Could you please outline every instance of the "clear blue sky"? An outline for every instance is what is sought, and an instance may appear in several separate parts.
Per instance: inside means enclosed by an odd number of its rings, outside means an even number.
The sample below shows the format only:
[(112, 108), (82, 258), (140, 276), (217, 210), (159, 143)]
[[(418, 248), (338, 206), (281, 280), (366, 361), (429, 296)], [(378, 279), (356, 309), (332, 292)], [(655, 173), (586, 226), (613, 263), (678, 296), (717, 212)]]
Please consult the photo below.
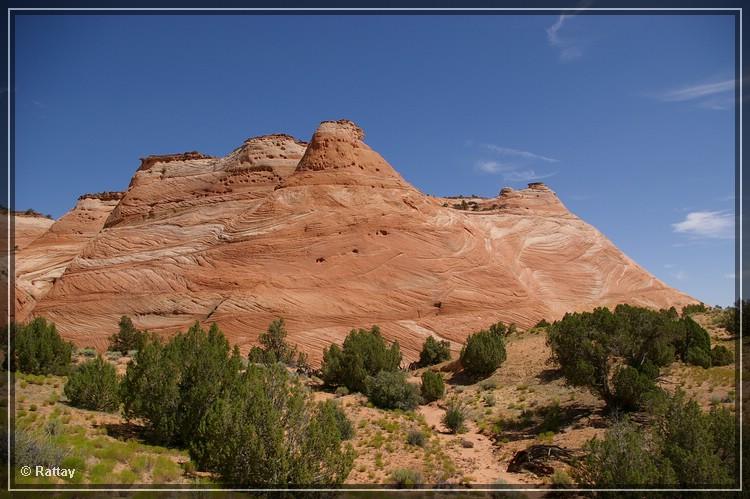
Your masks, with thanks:
[(523, 187), (527, 181), (542, 178), (573, 212), (595, 226), (636, 261), (663, 280), (708, 303), (726, 305), (734, 300), (734, 110), (734, 22), (732, 16), (664, 15), (656, 16), (550, 15), (508, 16), (192, 16), (22, 16), (16, 16), (15, 82), (16, 136), (16, 209), (32, 208), (59, 218), (85, 191), (124, 190), (143, 155), (193, 150), (223, 156), (249, 136), (283, 131), (307, 140), (321, 120), (349, 117), (364, 128), (367, 142), (418, 188), (427, 193), (495, 195), (502, 186)]

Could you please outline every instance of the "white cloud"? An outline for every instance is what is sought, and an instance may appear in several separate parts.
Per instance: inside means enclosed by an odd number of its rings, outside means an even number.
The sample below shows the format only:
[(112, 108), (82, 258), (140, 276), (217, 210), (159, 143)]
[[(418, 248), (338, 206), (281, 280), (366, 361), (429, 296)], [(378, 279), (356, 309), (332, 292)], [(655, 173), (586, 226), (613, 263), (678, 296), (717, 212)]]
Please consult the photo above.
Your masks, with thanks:
[(504, 180), (510, 182), (525, 182), (533, 180), (538, 180), (550, 177), (556, 174), (556, 172), (554, 172), (543, 174), (538, 174), (533, 170), (521, 170), (519, 171), (511, 171), (503, 174)]
[(497, 153), (504, 156), (512, 156), (525, 158), (530, 159), (536, 159), (541, 160), (547, 162), (558, 162), (558, 160), (556, 159), (540, 155), (527, 151), (520, 150), (511, 148), (503, 147), (491, 144), (485, 144), (484, 147)]
[(664, 268), (670, 269), (675, 267), (675, 265), (673, 264), (664, 264)]
[(547, 36), (550, 46), (560, 49), (560, 60), (563, 62), (567, 62), (578, 58), (582, 56), (582, 49), (572, 39), (563, 39), (559, 33), (566, 21), (575, 16), (575, 14), (561, 14), (555, 23), (546, 29)]
[(665, 92), (658, 97), (664, 101), (675, 101), (673, 102), (692, 100), (732, 91), (734, 91), (735, 85), (735, 81), (732, 79), (721, 81), (684, 87)]
[(495, 174), (509, 171), (514, 169), (515, 166), (494, 161), (481, 161), (477, 163), (477, 168), (481, 171), (488, 173)]
[(685, 220), (671, 225), (676, 233), (682, 233), (697, 237), (704, 238), (732, 239), (734, 235), (734, 217), (731, 212), (723, 211), (701, 211), (688, 213)]
[(542, 173), (538, 173), (532, 169), (522, 169), (517, 165), (502, 163), (495, 161), (480, 161), (476, 163), (477, 169), (485, 173), (494, 174), (501, 174), (506, 182), (525, 182), (533, 180), (538, 180), (550, 177), (558, 172)]
[(671, 274), (675, 279), (679, 280), (683, 280), (687, 279), (688, 275), (684, 270), (679, 270)]
[(736, 276), (735, 273), (728, 273), (724, 275), (725, 278), (730, 279), (735, 279)]

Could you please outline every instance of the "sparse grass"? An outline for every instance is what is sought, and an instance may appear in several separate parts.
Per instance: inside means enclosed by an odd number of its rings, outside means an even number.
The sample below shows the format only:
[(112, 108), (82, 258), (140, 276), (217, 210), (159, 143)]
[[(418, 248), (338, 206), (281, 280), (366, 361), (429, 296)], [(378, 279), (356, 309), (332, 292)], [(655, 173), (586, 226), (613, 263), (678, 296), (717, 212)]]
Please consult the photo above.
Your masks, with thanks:
[(124, 469), (119, 473), (118, 478), (118, 483), (125, 484), (131, 484), (135, 483), (139, 479), (138, 475), (134, 472), (128, 469)]
[(497, 387), (497, 383), (495, 379), (490, 378), (480, 382), (480, 387), (481, 389), (486, 391), (491, 390), (495, 390)]
[(180, 466), (170, 459), (164, 456), (158, 456), (155, 461), (152, 473), (154, 483), (168, 483), (177, 480), (182, 474), (182, 470)]
[(551, 431), (548, 431), (538, 434), (537, 438), (540, 442), (545, 443), (552, 443), (555, 433)]
[(555, 470), (551, 478), (551, 482), (553, 486), (562, 488), (567, 487), (574, 485), (574, 483), (570, 476), (564, 471), (560, 470)]
[(491, 393), (486, 393), (488, 394), (484, 394), (483, 398), (484, 404), (488, 407), (494, 407), (496, 403), (495, 396)]
[(391, 474), (391, 480), (398, 488), (409, 488), (414, 487), (423, 483), (423, 478), (421, 473), (417, 470), (404, 468), (395, 469)]
[(112, 472), (116, 464), (116, 462), (112, 460), (103, 460), (105, 461), (100, 461), (91, 468), (88, 474), (89, 481), (93, 484), (112, 484), (116, 483), (116, 478), (112, 476)]
[(426, 440), (425, 434), (421, 431), (412, 429), (408, 432), (407, 437), (407, 444), (420, 447), (424, 447)]

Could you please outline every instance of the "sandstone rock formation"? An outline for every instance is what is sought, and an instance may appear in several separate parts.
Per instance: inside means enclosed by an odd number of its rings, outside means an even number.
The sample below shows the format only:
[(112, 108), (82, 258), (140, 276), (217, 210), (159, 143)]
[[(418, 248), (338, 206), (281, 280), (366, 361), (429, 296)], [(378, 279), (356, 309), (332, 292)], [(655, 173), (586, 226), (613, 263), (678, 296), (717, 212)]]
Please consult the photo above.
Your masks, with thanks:
[[(16, 254), (15, 269), (15, 319), (20, 322), (25, 320), (37, 301), (44, 296), (69, 265), (81, 251), (100, 231), (110, 213), (118, 203), (122, 193), (116, 192), (104, 192), (93, 194), (86, 194), (80, 197), (75, 207), (55, 222), (51, 220), (47, 230), (24, 247)], [(16, 244), (18, 245), (19, 233), (17, 225), (16, 230)]]
[[(16, 213), (12, 215), (13, 219), (15, 239), (14, 246), (11, 250), (17, 251), (21, 250), (43, 234), (54, 224), (54, 220), (37, 214), (31, 214), (27, 215), (22, 213)], [(3, 234), (3, 240), (7, 240), (7, 236)]]
[[(332, 342), (341, 342), (351, 328), (379, 324), (387, 338), (400, 341), (407, 362), (416, 358), (427, 334), (450, 340), (456, 350), (469, 334), (498, 320), (529, 327), (542, 318), (557, 319), (566, 312), (625, 302), (659, 308), (689, 304), (696, 300), (665, 285), (622, 253), (597, 230), (569, 212), (549, 188), (539, 183), (518, 191), (504, 189), (496, 199), (474, 199), (476, 209), (455, 209), (460, 200), (426, 196), (407, 183), (386, 161), (363, 142), (364, 133), (350, 121), (323, 122), (308, 145), (284, 134), (252, 138), (226, 157), (213, 158), (197, 153), (146, 157), (98, 235), (89, 241), (32, 311), (53, 320), (63, 335), (78, 344), (104, 348), (121, 315), (130, 315), (138, 327), (167, 333), (184, 328), (194, 321), (216, 322), (245, 353), (273, 318), (285, 317), (291, 339), (319, 363), (322, 349)], [(27, 272), (36, 265), (25, 262)]]

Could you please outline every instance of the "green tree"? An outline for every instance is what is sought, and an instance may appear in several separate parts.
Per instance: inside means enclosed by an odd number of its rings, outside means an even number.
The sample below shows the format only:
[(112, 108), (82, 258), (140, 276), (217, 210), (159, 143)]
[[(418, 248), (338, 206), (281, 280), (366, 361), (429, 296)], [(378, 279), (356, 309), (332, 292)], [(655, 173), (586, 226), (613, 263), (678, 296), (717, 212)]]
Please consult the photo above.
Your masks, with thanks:
[(419, 404), (419, 394), (417, 386), (407, 382), (406, 377), (406, 373), (399, 371), (381, 371), (373, 377), (367, 378), (367, 394), (369, 399), (375, 406), (386, 409), (391, 409), (412, 410)]
[[(679, 391), (671, 398), (666, 410), (658, 419), (655, 430), (663, 439), (663, 455), (671, 462), (679, 484), (684, 487), (702, 487), (732, 484), (735, 472), (733, 463), (735, 442), (734, 434), (726, 430), (727, 422), (731, 419), (734, 425), (734, 418), (728, 417), (726, 412), (703, 413), (695, 400), (686, 401), (684, 392)], [(726, 467), (727, 458), (731, 463), (731, 468)], [(723, 433), (714, 433), (719, 428)]]
[(421, 392), (423, 399), (427, 402), (435, 401), (443, 397), (445, 389), (443, 377), (438, 373), (427, 370), (421, 375)]
[(443, 340), (439, 341), (430, 336), (424, 341), (420, 355), (418, 363), (418, 367), (425, 367), (440, 363), (450, 359), (450, 345), (448, 341)]
[(322, 378), (328, 385), (333, 386), (343, 385), (353, 391), (365, 392), (366, 388), (365, 384), (368, 376), (375, 376), (381, 371), (395, 371), (399, 368), (401, 361), (400, 347), (396, 341), (388, 347), (377, 326), (373, 326), (370, 330), (363, 329), (353, 330), (349, 333), (344, 341), (342, 348), (335, 344), (324, 350), (323, 361), (321, 368)]
[(40, 375), (65, 375), (70, 371), (73, 347), (72, 343), (63, 340), (57, 331), (54, 324), (41, 317), (37, 317), (25, 325), (11, 325), (9, 332), (13, 337), (12, 350), (9, 363), (11, 370), (17, 370), (21, 372)]
[(622, 366), (616, 372), (612, 381), (614, 392), (613, 397), (618, 405), (627, 410), (636, 410), (642, 406), (650, 394), (658, 389), (653, 379), (649, 375), (629, 366)]
[(575, 481), (584, 486), (603, 488), (648, 487), (675, 485), (676, 477), (670, 462), (662, 457), (659, 452), (659, 443), (653, 441), (636, 425), (626, 420), (615, 424), (607, 432), (603, 439), (594, 438), (586, 446), (587, 454), (572, 470)]
[(327, 400), (321, 404), (320, 410), (330, 412), (332, 418), (336, 421), (341, 440), (344, 441), (353, 438), (355, 432), (351, 421), (347, 416), (340, 404), (339, 404), (333, 400)]
[[(689, 318), (679, 318), (675, 309), (657, 311), (626, 305), (618, 305), (612, 313), (607, 308), (598, 308), (591, 312), (567, 314), (548, 328), (547, 342), (552, 351), (552, 357), (559, 365), (568, 383), (577, 386), (585, 386), (599, 395), (609, 404), (633, 409), (644, 402), (644, 398), (652, 395), (653, 380), (659, 376), (659, 368), (673, 362), (680, 348), (684, 348), (686, 338), (691, 338), (691, 344), (700, 344), (703, 349), (702, 328)], [(622, 369), (612, 378), (610, 371), (613, 365), (618, 365), (622, 361), (634, 370)], [(616, 381), (618, 394), (613, 394), (613, 385)]]
[(718, 345), (713, 348), (710, 355), (711, 359), (711, 366), (721, 366), (728, 365), (734, 363), (734, 356), (731, 351), (722, 345)]
[(241, 357), (236, 346), (231, 353), (228, 342), (215, 323), (206, 333), (197, 322), (186, 333), (177, 334), (166, 345), (155, 339), (146, 343), (129, 364), (121, 386), (121, 394), (124, 405), (124, 411), (127, 418), (142, 418), (146, 423), (154, 440), (161, 443), (184, 445), (190, 441), (205, 413), (207, 407), (224, 392), (237, 376), (241, 367)]
[(676, 337), (676, 345), (678, 354), (683, 361), (690, 364), (699, 365), (703, 367), (710, 367), (711, 358), (710, 355), (711, 348), (710, 343), (710, 337), (706, 331), (696, 322), (691, 317), (687, 316), (680, 319), (677, 324), (678, 329)]
[(260, 349), (263, 353), (259, 355), (257, 351), (251, 355), (251, 362), (269, 363), (278, 362), (289, 365), (294, 363), (297, 352), (296, 348), (287, 343), (287, 333), (283, 319), (279, 318), (271, 322), (266, 332), (262, 333), (259, 337)]
[(616, 424), (607, 431), (603, 439), (594, 439), (587, 444), (588, 454), (574, 469), (580, 484), (599, 488), (646, 487), (721, 488), (734, 485), (737, 473), (736, 419), (725, 409), (714, 408), (708, 413), (703, 412), (694, 400), (685, 400), (685, 393), (679, 390), (673, 395), (665, 398), (664, 403), (657, 405), (644, 425), (637, 425), (626, 420)]
[(347, 478), (353, 464), (354, 452), (349, 446), (344, 449), (337, 416), (329, 405), (314, 403), (309, 393), (296, 377), (291, 376), (282, 366), (276, 364), (268, 366), (252, 365), (233, 383), (228, 390), (209, 404), (190, 448), (191, 457), (200, 468), (218, 473), (223, 483), (236, 486), (252, 486), (325, 485), (340, 484)]
[(469, 336), (464, 346), (461, 351), (460, 358), (461, 363), (465, 371), (471, 376), (484, 377), (488, 376), (494, 372), (506, 359), (504, 336), (497, 328), (495, 331), (482, 330)]
[(148, 336), (147, 332), (136, 329), (131, 319), (126, 316), (122, 316), (118, 324), (119, 328), (118, 332), (109, 338), (110, 345), (108, 350), (120, 352), (122, 355), (126, 355), (129, 351), (140, 350), (147, 340)]
[(119, 406), (119, 381), (114, 366), (103, 360), (100, 355), (93, 360), (83, 363), (73, 370), (64, 387), (64, 393), (74, 407), (92, 410), (111, 412), (117, 410)]

